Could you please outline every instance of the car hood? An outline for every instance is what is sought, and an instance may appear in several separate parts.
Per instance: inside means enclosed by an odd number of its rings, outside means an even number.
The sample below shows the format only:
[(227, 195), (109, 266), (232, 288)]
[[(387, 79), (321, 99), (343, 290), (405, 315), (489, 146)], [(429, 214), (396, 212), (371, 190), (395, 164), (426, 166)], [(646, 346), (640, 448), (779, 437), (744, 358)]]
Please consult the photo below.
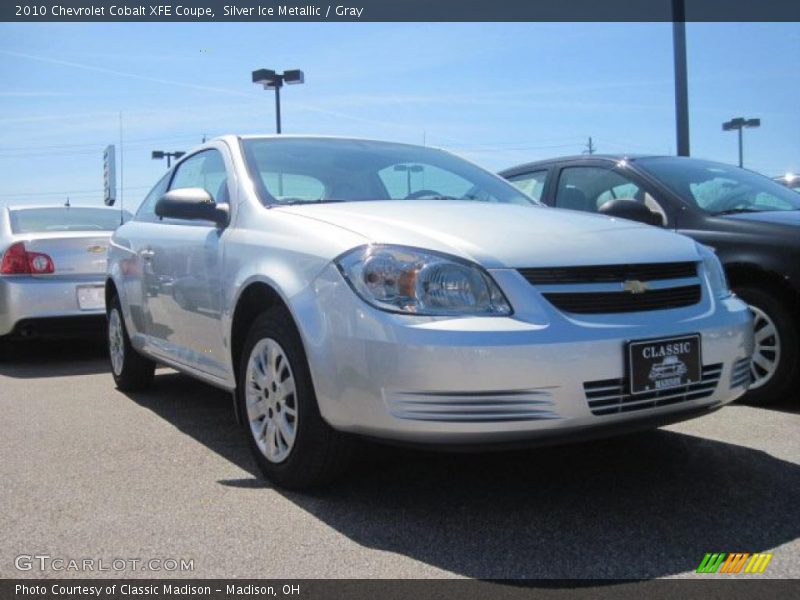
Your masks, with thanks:
[(699, 260), (699, 255), (694, 240), (662, 229), (625, 220), (558, 209), (465, 201), (415, 201), (378, 201), (299, 205), (277, 209), (328, 223), (361, 235), (369, 243), (399, 244), (448, 253), (472, 260), (488, 268), (518, 268), (538, 266), (566, 266)]
[(754, 221), (758, 222), (771, 223), (796, 227), (800, 226), (800, 210), (777, 210), (775, 211), (768, 211), (741, 213), (726, 215), (725, 218), (734, 219), (744, 221)]

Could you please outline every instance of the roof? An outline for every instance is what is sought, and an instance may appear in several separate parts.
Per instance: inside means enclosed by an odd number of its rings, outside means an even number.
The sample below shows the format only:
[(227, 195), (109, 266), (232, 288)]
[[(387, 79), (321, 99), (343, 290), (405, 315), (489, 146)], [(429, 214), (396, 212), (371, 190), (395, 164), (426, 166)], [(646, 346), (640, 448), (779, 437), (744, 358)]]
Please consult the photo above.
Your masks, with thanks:
[(528, 170), (532, 168), (547, 166), (553, 163), (568, 161), (587, 160), (612, 161), (616, 162), (622, 160), (634, 160), (644, 158), (652, 158), (660, 155), (622, 153), (618, 154), (592, 154), (570, 155), (550, 158), (517, 165), (499, 171), (501, 175), (514, 171), (521, 170)]

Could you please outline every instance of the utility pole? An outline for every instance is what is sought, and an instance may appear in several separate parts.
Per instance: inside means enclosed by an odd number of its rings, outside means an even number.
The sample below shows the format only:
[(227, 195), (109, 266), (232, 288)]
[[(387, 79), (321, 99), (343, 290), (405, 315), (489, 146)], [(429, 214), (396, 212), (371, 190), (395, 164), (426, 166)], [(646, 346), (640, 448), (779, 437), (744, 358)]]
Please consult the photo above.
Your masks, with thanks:
[(586, 149), (582, 152), (585, 154), (592, 155), (596, 152), (596, 148), (593, 143), (593, 140), (591, 136), (588, 136), (588, 141), (586, 145)]

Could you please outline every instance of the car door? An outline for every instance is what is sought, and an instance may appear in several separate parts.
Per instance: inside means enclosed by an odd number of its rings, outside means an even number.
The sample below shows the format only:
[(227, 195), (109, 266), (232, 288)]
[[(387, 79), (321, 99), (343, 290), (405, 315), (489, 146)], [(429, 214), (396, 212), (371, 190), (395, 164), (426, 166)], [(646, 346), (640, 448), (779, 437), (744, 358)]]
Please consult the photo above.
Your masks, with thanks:
[(131, 337), (146, 342), (151, 334), (151, 319), (147, 300), (149, 296), (155, 294), (158, 283), (154, 276), (150, 259), (150, 255), (153, 238), (158, 235), (159, 223), (154, 211), (157, 200), (166, 192), (171, 176), (171, 172), (164, 175), (143, 200), (134, 218), (115, 233), (113, 246), (123, 253), (119, 259), (122, 290), (131, 321), (128, 323)]
[[(153, 284), (147, 297), (149, 318), (149, 336), (154, 354), (215, 377), (223, 378), (227, 375), (221, 323), (223, 240), (226, 230), (209, 221), (188, 220), (163, 218), (159, 221), (158, 233), (147, 248), (149, 267)], [(217, 204), (229, 203), (230, 194), (230, 160), (224, 145), (205, 149), (187, 157), (176, 166), (167, 190), (190, 188), (202, 188), (209, 192)]]

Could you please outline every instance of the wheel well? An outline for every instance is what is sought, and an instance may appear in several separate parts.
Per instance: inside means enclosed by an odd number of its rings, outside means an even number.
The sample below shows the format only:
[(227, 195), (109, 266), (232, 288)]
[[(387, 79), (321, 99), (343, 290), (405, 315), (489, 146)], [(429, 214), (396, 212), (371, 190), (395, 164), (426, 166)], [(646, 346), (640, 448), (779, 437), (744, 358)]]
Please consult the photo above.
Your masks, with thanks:
[(747, 286), (765, 288), (774, 295), (788, 308), (797, 314), (796, 308), (800, 295), (781, 275), (750, 264), (734, 263), (725, 265), (725, 270), (731, 287)]
[(284, 305), (283, 301), (273, 288), (262, 282), (257, 282), (249, 285), (242, 293), (235, 308), (231, 329), (231, 355), (234, 374), (238, 377), (238, 366), (246, 337), (252, 323), (263, 311), (277, 304)]
[(107, 278), (105, 285), (105, 298), (106, 306), (108, 307), (115, 296), (117, 296), (117, 290), (115, 284), (111, 278)]

